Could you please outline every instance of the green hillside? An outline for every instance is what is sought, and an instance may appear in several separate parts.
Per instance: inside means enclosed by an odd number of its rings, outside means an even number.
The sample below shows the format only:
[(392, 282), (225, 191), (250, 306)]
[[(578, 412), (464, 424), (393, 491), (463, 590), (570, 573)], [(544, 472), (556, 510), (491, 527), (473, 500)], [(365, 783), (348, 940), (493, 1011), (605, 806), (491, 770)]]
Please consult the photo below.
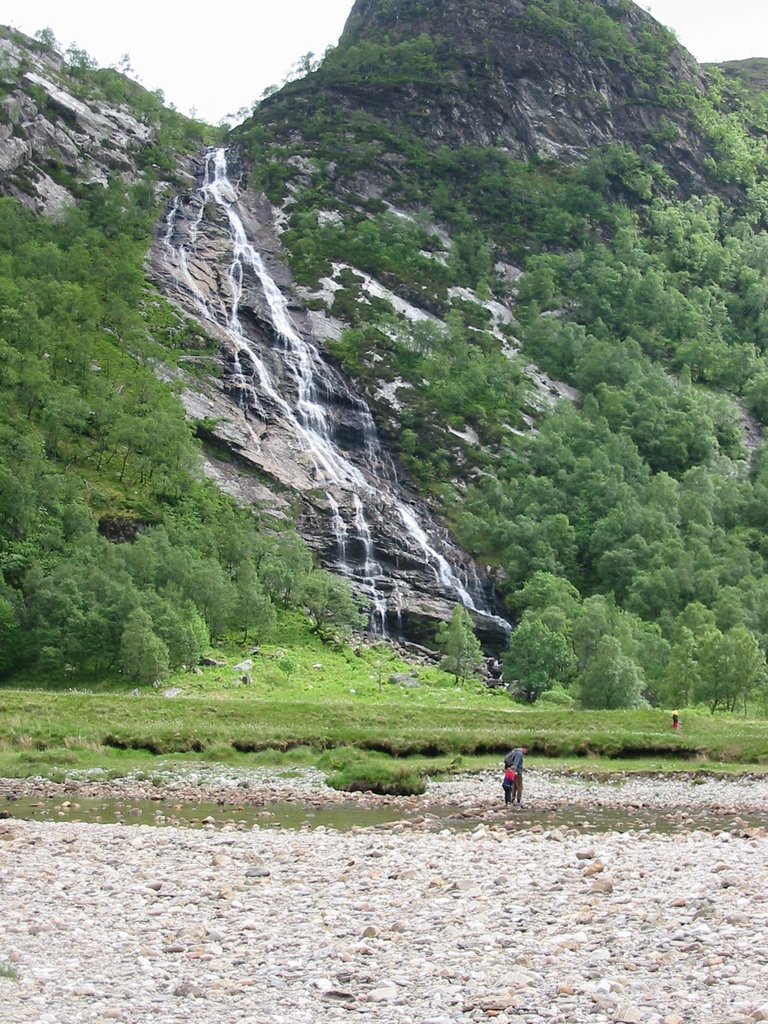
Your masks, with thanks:
[[(508, 148), (462, 144), (456, 133), (493, 135), (496, 98), (508, 84), (503, 59), (489, 56), (480, 73), (470, 61), (482, 50), (483, 3), (462, 21), (456, 5), (359, 4), (341, 43), (305, 78), (270, 98), (234, 136), (251, 156), (253, 182), (291, 212), (286, 241), (298, 281), (312, 290), (340, 264), (329, 311), (350, 324), (332, 353), (367, 391), (401, 459), (468, 550), (495, 570), (498, 587), (513, 615), (537, 622), (540, 644), (563, 643), (574, 654), (579, 690), (586, 701), (606, 702), (606, 690), (685, 703), (736, 673), (746, 688), (763, 684), (766, 634), (766, 464), (761, 439), (768, 408), (766, 345), (766, 192), (768, 110), (761, 100), (714, 68), (703, 76), (665, 30), (632, 6), (531, 0), (510, 29), (542, 81), (559, 58), (598, 70), (628, 95), (613, 105), (626, 112), (639, 102), (655, 112), (641, 146), (630, 114), (614, 123), (614, 137), (581, 158), (512, 157)], [(384, 300), (372, 300), (363, 292), (363, 272), (444, 322), (408, 323)], [(523, 368), (530, 362), (577, 391), (578, 400), (544, 408)], [(511, 639), (518, 674), (537, 655), (533, 635), (520, 632)], [(486, 122), (450, 124), (446, 107), (464, 102)], [(396, 385), (399, 411), (378, 400), (382, 379)], [(698, 164), (703, 178), (693, 193), (680, 167)], [(514, 309), (514, 319), (494, 323), (493, 299)]]
[[(202, 477), (199, 444), (172, 389), (163, 382), (186, 357), (212, 355), (217, 347), (195, 322), (182, 318), (145, 279), (144, 258), (182, 156), (216, 137), (214, 131), (164, 108), (159, 98), (112, 71), (99, 71), (81, 51), (60, 62), (51, 40), (30, 41), (9, 32), (7, 37), (51, 58), (59, 83), (82, 102), (114, 104), (152, 132), (152, 144), (140, 152), (137, 182), (129, 183), (115, 172), (107, 185), (88, 183), (51, 156), (47, 170), (76, 199), (54, 218), (36, 216), (11, 197), (0, 198), (0, 586), (0, 677), (88, 682), (118, 674), (139, 684), (161, 680), (170, 670), (195, 666), (213, 638), (229, 632), (253, 643), (271, 633), (277, 608), (307, 607), (316, 626), (357, 623), (358, 612), (342, 582), (314, 570), (308, 550), (291, 529), (262, 528), (260, 510), (239, 508)], [(33, 83), (30, 109), (60, 119), (45, 91)], [(17, 170), (4, 188), (35, 194), (32, 168), (25, 179)], [(4, 109), (17, 137), (23, 137), (28, 125), (10, 102)], [(83, 153), (83, 178), (90, 167)]]
[(755, 93), (768, 93), (768, 58), (751, 58), (737, 61), (727, 61), (717, 65), (705, 65), (705, 67), (719, 68), (727, 78), (739, 81)]
[[(766, 689), (768, 468), (762, 434), (768, 415), (768, 110), (763, 97), (719, 69), (701, 70), (651, 18), (630, 3), (529, 0), (504, 19), (495, 0), (472, 4), (359, 0), (342, 41), (302, 78), (266, 100), (226, 142), (245, 157), (248, 184), (285, 210), (283, 243), (307, 306), (338, 318), (344, 329), (329, 354), (369, 398), (385, 439), (415, 486), (491, 577), (516, 629), (505, 664), (519, 696), (531, 702), (551, 688), (555, 700), (599, 709), (668, 702), (733, 709), (761, 706)], [(78, 201), (55, 219), (35, 217), (18, 203), (29, 180), (17, 172), (0, 204), (0, 356), (3, 360), (0, 468), (0, 672), (62, 680), (72, 669), (90, 679), (117, 672), (143, 683), (196, 661), (213, 637), (269, 638), (277, 607), (306, 609), (315, 627), (360, 621), (344, 583), (317, 571), (294, 532), (278, 533), (266, 510), (242, 510), (203, 481), (198, 468), (200, 447), (167, 383), (186, 354), (213, 355), (215, 344), (147, 285), (142, 263), (179, 158), (215, 136), (76, 54), (63, 69), (74, 95), (99, 94), (160, 129), (135, 183), (84, 184), (53, 160), (49, 175), (69, 187)], [(534, 89), (562, 74), (603, 83), (604, 90), (573, 89), (557, 117), (532, 106)], [(430, 317), (407, 319), (389, 298), (368, 296), (364, 274)], [(491, 46), (486, 25), (496, 14), (503, 25)]]

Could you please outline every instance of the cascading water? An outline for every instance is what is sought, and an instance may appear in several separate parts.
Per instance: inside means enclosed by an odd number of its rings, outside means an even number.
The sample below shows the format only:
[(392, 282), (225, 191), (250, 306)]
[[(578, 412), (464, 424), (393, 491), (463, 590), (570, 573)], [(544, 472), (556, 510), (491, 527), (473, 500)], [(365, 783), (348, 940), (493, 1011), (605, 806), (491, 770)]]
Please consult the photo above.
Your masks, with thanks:
[[(398, 587), (386, 578), (378, 558), (368, 512), (375, 510), (402, 524), (402, 539), (421, 560), (431, 567), (439, 587), (469, 608), (495, 619), (487, 608), (481, 588), (460, 579), (415, 512), (400, 496), (394, 463), (379, 439), (371, 412), (362, 399), (350, 395), (361, 432), (362, 468), (355, 464), (336, 441), (328, 408), (319, 393), (330, 372), (316, 348), (297, 331), (289, 315), (287, 302), (247, 234), (239, 208), (237, 192), (228, 176), (225, 149), (218, 149), (207, 153), (204, 180), (194, 200), (199, 208), (183, 239), (175, 239), (180, 206), (178, 198), (170, 209), (164, 242), (172, 254), (175, 279), (206, 319), (225, 329), (234, 345), (234, 387), (248, 398), (249, 407), (264, 419), (267, 408), (274, 409), (297, 438), (313, 468), (314, 480), (325, 491), (335, 543), (334, 564), (339, 572), (354, 581), (371, 602), (371, 631), (386, 636), (388, 615), (399, 624), (403, 603)], [(188, 264), (196, 249), (199, 231), (210, 203), (225, 213), (231, 252), (227, 275), (231, 303), (217, 310), (197, 285)], [(257, 281), (266, 301), (279, 352), (278, 377), (287, 371), (288, 381), (277, 380), (266, 361), (257, 354), (241, 322), (240, 313), (245, 283)], [(354, 550), (362, 556), (352, 560)]]
[[(195, 282), (189, 269), (186, 247), (182, 244), (174, 245), (173, 238), (180, 207), (180, 196), (175, 196), (167, 221), (167, 229), (164, 240), (173, 257), (184, 284), (195, 300), (203, 316), (210, 321), (214, 320), (205, 298)], [(197, 224), (190, 231), (190, 238), (194, 240)], [(202, 206), (198, 216), (198, 224), (203, 212)]]
[(376, 560), (373, 539), (370, 529), (366, 520), (363, 504), (359, 494), (353, 492), (353, 499), (355, 510), (355, 523), (358, 536), (362, 542), (364, 554), (363, 572), (364, 578), (370, 585), (370, 595), (372, 603), (370, 626), (373, 633), (380, 635), (386, 635), (386, 602), (377, 590), (375, 582), (381, 571), (381, 567)]
[(348, 528), (341, 514), (341, 511), (338, 503), (330, 492), (326, 492), (326, 497), (332, 512), (331, 522), (338, 550), (338, 554), (337, 563), (343, 575), (348, 575), (347, 551), (348, 537)]
[(455, 589), (462, 603), (471, 610), (479, 611), (474, 600), (463, 584), (454, 574), (446, 558), (433, 548), (426, 533), (419, 524), (411, 510), (398, 501), (396, 507), (402, 521), (408, 531), (422, 550), (428, 563), (432, 566), (437, 579), (443, 586)]

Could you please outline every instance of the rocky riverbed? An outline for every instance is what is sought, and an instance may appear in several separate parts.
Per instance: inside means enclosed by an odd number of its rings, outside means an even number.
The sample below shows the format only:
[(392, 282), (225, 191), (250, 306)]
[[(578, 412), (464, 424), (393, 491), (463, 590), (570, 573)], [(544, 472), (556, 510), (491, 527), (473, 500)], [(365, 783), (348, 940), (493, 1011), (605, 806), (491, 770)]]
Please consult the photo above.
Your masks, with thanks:
[[(431, 786), (423, 798), (401, 798), (404, 812), (418, 801), (423, 814), (376, 829), (260, 829), (213, 821), (200, 829), (0, 820), (0, 1021), (9, 1024), (90, 1024), (194, 1021), (198, 1024), (331, 1024), (352, 1020), (426, 1024), (495, 1020), (503, 1024), (622, 1024), (723, 1024), (768, 1020), (768, 837), (768, 782), (759, 778), (734, 780), (628, 779), (607, 783), (529, 772), (526, 808), (521, 813), (500, 811), (496, 775), (467, 776)], [(325, 792), (313, 773), (290, 778), (212, 770), (202, 779), (187, 775), (151, 787), (176, 795), (256, 800), (375, 800)], [(649, 808), (688, 816), (689, 829), (666, 835), (646, 829), (599, 832), (547, 824), (551, 808), (583, 804), (595, 810), (609, 805), (631, 817)], [(77, 799), (97, 782), (63, 784), (4, 782), (2, 791), (36, 790), (43, 800)], [(467, 830), (425, 826), (432, 810), (448, 804), (473, 817)], [(729, 829), (699, 827), (697, 815), (715, 807), (730, 819)], [(134, 779), (108, 786), (136, 800), (146, 784)]]

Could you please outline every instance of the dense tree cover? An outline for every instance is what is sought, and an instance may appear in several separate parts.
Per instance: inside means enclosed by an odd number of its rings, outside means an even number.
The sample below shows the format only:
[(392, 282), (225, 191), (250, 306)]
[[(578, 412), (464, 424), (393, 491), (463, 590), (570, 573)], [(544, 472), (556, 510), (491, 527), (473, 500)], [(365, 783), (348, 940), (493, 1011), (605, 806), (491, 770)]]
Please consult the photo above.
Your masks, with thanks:
[(558, 683), (565, 684), (569, 681), (575, 667), (575, 657), (566, 637), (561, 632), (551, 629), (542, 618), (529, 618), (521, 622), (510, 638), (509, 650), (505, 654), (503, 662), (505, 678), (527, 702), (532, 703)]
[[(440, 146), (405, 123), (388, 124), (381, 89), (410, 96), (466, 87), (443, 40), (426, 36), (349, 41), (305, 69), (313, 84), (292, 83), (236, 135), (254, 159), (251, 184), (286, 205), (290, 220), (283, 236), (298, 280), (309, 289), (337, 269), (331, 312), (349, 325), (332, 353), (375, 398), (383, 380), (397, 388), (398, 411), (378, 403), (382, 425), (404, 464), (464, 545), (495, 572), (501, 596), (519, 623), (504, 663), (522, 699), (564, 702), (575, 696), (586, 707), (629, 707), (644, 700), (734, 709), (766, 695), (768, 469), (764, 448), (752, 453), (745, 444), (744, 411), (760, 425), (768, 421), (768, 187), (768, 103), (712, 71), (705, 92), (669, 71), (669, 33), (627, 34), (625, 2), (606, 7), (569, 0), (529, 0), (526, 27), (630, 68), (640, 101), (666, 106), (640, 151), (615, 143), (577, 165), (518, 160), (495, 148)], [(275, 534), (195, 479), (197, 446), (176, 402), (152, 372), (159, 361), (207, 342), (145, 286), (140, 263), (155, 212), (154, 174), (172, 168), (172, 150), (202, 136), (116, 72), (96, 72), (85, 53), (67, 53), (74, 91), (139, 105), (141, 118), (162, 128), (141, 185), (86, 186), (66, 180), (80, 204), (57, 224), (36, 222), (7, 201), (0, 204), (0, 674), (31, 664), (54, 679), (75, 668), (118, 669), (137, 682), (155, 681), (172, 667), (194, 664), (207, 640), (233, 630), (254, 641), (269, 634), (277, 606), (304, 607), (317, 629), (353, 625), (359, 613), (342, 584), (315, 570), (295, 534)], [(663, 162), (682, 127), (707, 141), (709, 193), (684, 200)], [(480, 652), (462, 608), (440, 637), (456, 678), (470, 674)], [(572, 388), (576, 399), (549, 406), (524, 370), (531, 361)], [(365, 272), (424, 312), (407, 318), (387, 296), (375, 298), (365, 286)], [(137, 532), (133, 543), (114, 544), (105, 537), (123, 520)]]
[(369, 90), (374, 93), (382, 88), (388, 89), (416, 85), (429, 90), (450, 84), (444, 62), (438, 59), (439, 41), (421, 33), (417, 38), (394, 42), (388, 40), (382, 43), (365, 38), (348, 46), (331, 49), (326, 56), (323, 66), (323, 73), (326, 81), (348, 84), (352, 78), (359, 89)]
[[(341, 82), (355, 95), (371, 68), (358, 40), (346, 40), (314, 71), (311, 94), (300, 84), (269, 102), (237, 135), (255, 158), (255, 182), (283, 201), (290, 180), (290, 226), (284, 236), (297, 276), (309, 288), (341, 264), (330, 310), (350, 325), (332, 353), (376, 397), (383, 378), (397, 387), (398, 412), (379, 402), (378, 412), (403, 462), (470, 551), (497, 570), (500, 592), (521, 623), (506, 660), (521, 695), (531, 701), (554, 685), (576, 694), (586, 706), (626, 707), (645, 699), (733, 708), (765, 688), (766, 613), (766, 460), (759, 441), (768, 416), (768, 188), (768, 103), (712, 69), (703, 92), (693, 77), (671, 72), (674, 38), (666, 31), (627, 29), (628, 4), (598, 5), (566, 0), (530, 0), (523, 10), (527, 28), (631, 68), (638, 96), (666, 108), (641, 150), (616, 142), (575, 165), (536, 160), (523, 162), (492, 148), (442, 146), (400, 122), (395, 129), (374, 104), (349, 104), (340, 121), (334, 102)], [(709, 147), (703, 168), (711, 189), (686, 200), (663, 163), (683, 127)], [(576, 401), (547, 406), (522, 370), (528, 361), (575, 389)], [(387, 298), (372, 298), (357, 270), (370, 275), (433, 317), (429, 320), (404, 319)], [(375, 44), (381, 67), (397, 64), (403, 42), (383, 12)], [(437, 61), (436, 88), (453, 67), (438, 38), (430, 50), (422, 39), (420, 61)], [(523, 596), (544, 577), (557, 594), (540, 606)], [(300, 143), (281, 127), (301, 113)], [(514, 318), (499, 316), (497, 301), (514, 308)], [(506, 272), (511, 263), (525, 271), (519, 280)], [(376, 189), (360, 189), (375, 173)], [(302, 162), (289, 161), (300, 145)]]
[[(199, 447), (177, 398), (160, 378), (159, 367), (215, 345), (196, 325), (183, 319), (146, 283), (142, 264), (158, 213), (153, 172), (140, 182), (129, 186), (116, 177), (106, 186), (69, 183), (79, 202), (54, 221), (33, 217), (10, 198), (0, 199), (0, 678), (18, 671), (51, 681), (117, 671), (139, 684), (159, 681), (172, 669), (194, 666), (212, 639), (232, 632), (254, 642), (269, 637), (278, 608), (308, 609), (319, 629), (348, 630), (361, 616), (345, 584), (314, 568), (308, 551), (296, 534), (263, 525), (258, 510), (241, 510), (201, 477)], [(162, 153), (169, 156), (183, 128), (183, 124), (159, 136)], [(82, 90), (93, 89), (96, 73), (82, 57)], [(114, 73), (121, 100), (128, 103), (134, 86)], [(161, 118), (171, 126), (174, 118), (163, 109)]]
[[(101, 672), (117, 668), (139, 683), (161, 679), (168, 669), (194, 665), (213, 637), (238, 632), (251, 641), (269, 637), (277, 607), (308, 607), (320, 626), (350, 627), (350, 605), (360, 615), (343, 583), (314, 568), (307, 550), (296, 535), (263, 532), (253, 514), (234, 508), (229, 500), (195, 478), (196, 453), (181, 410), (147, 370), (139, 374), (120, 353), (108, 366), (103, 347), (99, 356), (102, 368), (91, 387), (78, 389), (76, 410), (103, 404), (107, 438), (95, 444), (85, 415), (63, 421), (58, 393), (62, 383), (42, 370), (23, 392), (35, 401), (14, 402), (14, 376), (4, 376), (2, 411), (4, 442), (0, 447), (0, 672), (36, 664), (51, 679), (73, 670)], [(141, 532), (133, 543), (114, 544), (100, 534), (98, 516), (103, 527), (133, 521)], [(148, 410), (123, 410), (111, 390), (127, 398), (130, 386), (146, 388)], [(142, 428), (144, 416), (147, 420), (139, 454), (132, 440)], [(110, 425), (108, 410), (113, 407), (121, 423)], [(61, 410), (53, 420), (48, 410)]]

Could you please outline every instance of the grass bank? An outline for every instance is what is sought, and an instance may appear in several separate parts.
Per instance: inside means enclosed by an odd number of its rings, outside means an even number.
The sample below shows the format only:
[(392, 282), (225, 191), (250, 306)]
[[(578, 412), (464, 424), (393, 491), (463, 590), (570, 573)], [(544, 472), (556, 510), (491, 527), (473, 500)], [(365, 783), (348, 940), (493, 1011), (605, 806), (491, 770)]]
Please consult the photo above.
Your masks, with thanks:
[(637, 770), (768, 769), (768, 723), (683, 710), (681, 733), (672, 732), (668, 711), (583, 712), (517, 705), (504, 691), (490, 691), (476, 681), (460, 683), (434, 666), (408, 664), (388, 645), (335, 646), (311, 634), (302, 616), (283, 614), (274, 643), (254, 649), (235, 643), (211, 652), (212, 663), (192, 673), (177, 673), (158, 688), (135, 688), (119, 676), (77, 677), (56, 682), (28, 677), (0, 690), (0, 777), (60, 777), (73, 770), (98, 767), (114, 777), (141, 769), (150, 775), (159, 762), (247, 765), (317, 765), (332, 774), (368, 766), (371, 772), (396, 774), (403, 769), (432, 774), (494, 767), (512, 745), (528, 744), (533, 764), (582, 770)]
[(150, 764), (158, 758), (236, 763), (320, 763), (339, 770), (354, 757), (410, 759), (434, 772), (494, 766), (510, 746), (525, 742), (535, 763), (597, 769), (607, 762), (622, 770), (755, 766), (768, 765), (768, 723), (686, 713), (683, 733), (673, 734), (666, 711), (591, 712), (535, 710), (489, 698), (482, 707), (456, 703), (438, 704), (386, 690), (372, 695), (301, 699), (272, 694), (210, 692), (206, 695), (166, 697), (152, 690), (134, 695), (0, 690), (0, 776), (9, 777), (59, 773), (68, 769), (101, 766), (114, 775)]

